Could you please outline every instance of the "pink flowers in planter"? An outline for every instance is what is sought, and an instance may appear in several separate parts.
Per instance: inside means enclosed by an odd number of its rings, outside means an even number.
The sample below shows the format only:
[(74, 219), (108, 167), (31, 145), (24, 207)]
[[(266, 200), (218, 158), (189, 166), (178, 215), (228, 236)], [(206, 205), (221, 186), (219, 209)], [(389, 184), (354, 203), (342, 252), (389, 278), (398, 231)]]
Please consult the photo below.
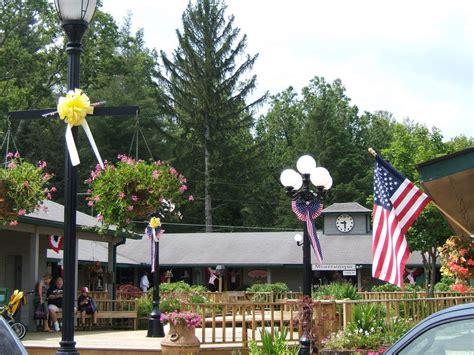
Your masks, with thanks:
[(160, 318), (161, 322), (165, 324), (170, 323), (174, 325), (185, 325), (189, 328), (194, 328), (200, 325), (202, 319), (200, 315), (192, 312), (178, 312), (174, 311), (169, 313), (162, 313)]

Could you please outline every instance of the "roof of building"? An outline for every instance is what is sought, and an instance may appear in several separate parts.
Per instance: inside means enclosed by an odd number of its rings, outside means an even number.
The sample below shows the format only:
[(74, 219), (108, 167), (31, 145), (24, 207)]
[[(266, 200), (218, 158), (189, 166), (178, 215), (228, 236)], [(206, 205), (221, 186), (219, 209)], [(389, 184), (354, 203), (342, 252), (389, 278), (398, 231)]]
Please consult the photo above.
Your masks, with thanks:
[(323, 209), (322, 213), (333, 213), (352, 212), (360, 212), (369, 213), (372, 211), (371, 210), (364, 207), (358, 203), (356, 202), (348, 202), (346, 203), (335, 203), (331, 205), (324, 209)]
[[(164, 234), (160, 240), (160, 265), (189, 267), (194, 266), (211, 266), (219, 264), (238, 266), (254, 266), (261, 265), (269, 266), (302, 265), (302, 248), (297, 246), (294, 240), (295, 232), (257, 232), (255, 233), (196, 233)], [(335, 235), (327, 236), (319, 233), (324, 260), (324, 265), (337, 264), (371, 264), (371, 235)], [(151, 242), (146, 236), (139, 240), (128, 239), (125, 244), (117, 247), (117, 262), (124, 264), (150, 264), (150, 255)], [(106, 243), (81, 240), (79, 244), (79, 260), (86, 261), (107, 261), (107, 247)], [(408, 264), (415, 265), (422, 265), (420, 253), (413, 253), (410, 257)], [(58, 254), (48, 251), (48, 258), (60, 258)]]
[[(48, 200), (44, 200), (41, 208), (36, 211), (23, 216), (18, 216), (18, 222), (21, 224), (34, 225), (58, 229), (59, 234), (64, 228), (64, 205)], [(98, 227), (100, 222), (94, 217), (79, 211), (76, 211), (76, 230), (80, 233), (79, 237), (90, 236), (97, 235), (94, 228)], [(115, 233), (115, 226), (110, 226), (106, 232), (106, 236), (124, 238), (124, 237), (133, 238), (137, 238), (141, 235), (132, 235), (125, 233)], [(16, 228), (19, 230), (22, 228)]]

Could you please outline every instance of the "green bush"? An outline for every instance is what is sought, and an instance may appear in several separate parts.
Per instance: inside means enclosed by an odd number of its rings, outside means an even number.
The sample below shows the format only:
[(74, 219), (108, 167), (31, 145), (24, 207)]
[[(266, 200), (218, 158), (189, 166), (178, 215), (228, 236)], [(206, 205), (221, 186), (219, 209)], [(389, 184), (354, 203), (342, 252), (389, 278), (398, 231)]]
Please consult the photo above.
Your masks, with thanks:
[(190, 292), (192, 291), (192, 287), (188, 284), (183, 281), (178, 281), (180, 282), (165, 283), (161, 283), (160, 286), (160, 293), (179, 293)]
[(393, 284), (389, 283), (385, 283), (385, 284), (373, 286), (371, 290), (371, 292), (399, 292), (403, 290), (399, 287)]
[(348, 282), (335, 282), (330, 284), (321, 286), (321, 287), (313, 291), (313, 298), (318, 299), (346, 299), (357, 300), (361, 298), (355, 286)]
[(257, 283), (247, 288), (247, 292), (271, 292), (276, 293), (289, 292), (290, 290), (286, 284), (281, 282), (277, 282), (279, 283), (268, 284), (270, 283)]
[(167, 312), (180, 311), (181, 309), (181, 304), (179, 300), (174, 298), (168, 298), (160, 301), (160, 311), (163, 312)]
[(387, 320), (383, 318), (379, 321), (375, 321), (370, 328), (366, 329), (371, 323), (368, 317), (372, 310), (364, 313), (360, 320), (365, 323), (363, 328), (355, 321), (351, 322), (344, 331), (340, 331), (331, 335), (324, 343), (324, 347), (328, 349), (340, 350), (345, 349), (362, 349), (383, 352), (385, 348), (391, 345), (407, 332), (413, 326), (410, 322), (402, 318), (396, 318), (392, 317)]
[(382, 305), (375, 303), (372, 304), (363, 304), (355, 305), (353, 309), (352, 321), (350, 325), (355, 331), (355, 328), (360, 329), (364, 331), (368, 331), (372, 329), (376, 329), (384, 327), (384, 320), (386, 316), (386, 310)]
[(262, 340), (262, 345), (263, 346), (259, 347), (254, 339), (249, 342), (249, 355), (297, 355), (299, 350), (298, 346), (288, 346), (286, 339), (288, 332), (286, 328), (282, 328), (281, 332), (275, 331), (274, 336), (272, 336), (270, 332), (268, 332), (264, 329), (260, 332)]
[(440, 281), (439, 282), (435, 284), (434, 289), (436, 291), (443, 292), (447, 292), (452, 291), (450, 287), (451, 285), (455, 283), (455, 278), (453, 277), (442, 277)]
[(152, 309), (152, 299), (147, 295), (146, 295), (139, 298), (138, 297), (137, 304), (137, 313), (138, 317), (145, 317), (149, 315), (151, 313)]

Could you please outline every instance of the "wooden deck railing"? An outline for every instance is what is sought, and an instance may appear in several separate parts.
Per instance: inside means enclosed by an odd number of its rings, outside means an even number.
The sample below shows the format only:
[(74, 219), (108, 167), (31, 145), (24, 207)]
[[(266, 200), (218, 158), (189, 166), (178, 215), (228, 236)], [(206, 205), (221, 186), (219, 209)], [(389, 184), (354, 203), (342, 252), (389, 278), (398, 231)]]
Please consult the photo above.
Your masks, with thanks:
[[(277, 330), (281, 331), (284, 326), (288, 331), (287, 340), (296, 342), (301, 334), (301, 324), (298, 320), (298, 302), (293, 300), (273, 302), (254, 302), (191, 304), (183, 303), (186, 308), (201, 315), (202, 319), (201, 326), (195, 331), (202, 343), (242, 343), (245, 347), (250, 340), (260, 340), (260, 331), (264, 328), (272, 334)], [(330, 300), (315, 301), (313, 308), (313, 324), (317, 327), (319, 338), (324, 337), (335, 331), (342, 329), (352, 321), (353, 310), (356, 305), (367, 304), (381, 304), (379, 317), (402, 317), (416, 322), (439, 310), (455, 305), (474, 301), (474, 294), (456, 297), (444, 297), (415, 299), (357, 300), (359, 301), (345, 300), (340, 301)]]
[[(365, 300), (378, 300), (393, 299), (416, 298), (426, 298), (428, 293), (424, 292), (397, 291), (399, 292), (357, 292)], [(474, 293), (461, 294), (457, 292), (451, 292), (453, 291), (445, 292), (441, 292), (437, 291), (433, 294), (435, 298), (458, 297), (466, 295), (474, 295)]]

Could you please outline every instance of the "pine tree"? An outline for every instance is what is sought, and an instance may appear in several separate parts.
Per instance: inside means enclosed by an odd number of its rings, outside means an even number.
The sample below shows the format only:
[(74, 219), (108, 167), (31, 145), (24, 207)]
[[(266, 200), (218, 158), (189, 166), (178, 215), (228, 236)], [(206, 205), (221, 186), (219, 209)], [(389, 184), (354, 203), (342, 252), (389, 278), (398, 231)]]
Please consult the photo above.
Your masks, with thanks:
[[(252, 109), (265, 99), (265, 95), (248, 104), (244, 101), (256, 86), (256, 75), (244, 79), (243, 75), (251, 69), (259, 55), (244, 54), (248, 38), (244, 35), (240, 37), (240, 29), (234, 26), (234, 16), (225, 17), (226, 6), (223, 1), (216, 0), (199, 0), (194, 4), (189, 4), (182, 17), (183, 30), (176, 30), (179, 44), (171, 59), (162, 51), (161, 55), (168, 77), (161, 76), (167, 90), (167, 100), (164, 104), (169, 113), (177, 122), (180, 128), (180, 137), (186, 144), (180, 146), (179, 156), (182, 162), (181, 166), (188, 164), (185, 174), (195, 180), (194, 189), (200, 193), (203, 189), (206, 232), (212, 231), (213, 217), (213, 198), (220, 191), (225, 194), (235, 186), (230, 185), (224, 186), (215, 183), (217, 179), (222, 180), (226, 177), (238, 180), (246, 179), (245, 168), (241, 169), (246, 157), (252, 156), (251, 152), (246, 151), (246, 145), (251, 142), (250, 129), (253, 124)], [(235, 219), (235, 215), (226, 208), (221, 221)]]

